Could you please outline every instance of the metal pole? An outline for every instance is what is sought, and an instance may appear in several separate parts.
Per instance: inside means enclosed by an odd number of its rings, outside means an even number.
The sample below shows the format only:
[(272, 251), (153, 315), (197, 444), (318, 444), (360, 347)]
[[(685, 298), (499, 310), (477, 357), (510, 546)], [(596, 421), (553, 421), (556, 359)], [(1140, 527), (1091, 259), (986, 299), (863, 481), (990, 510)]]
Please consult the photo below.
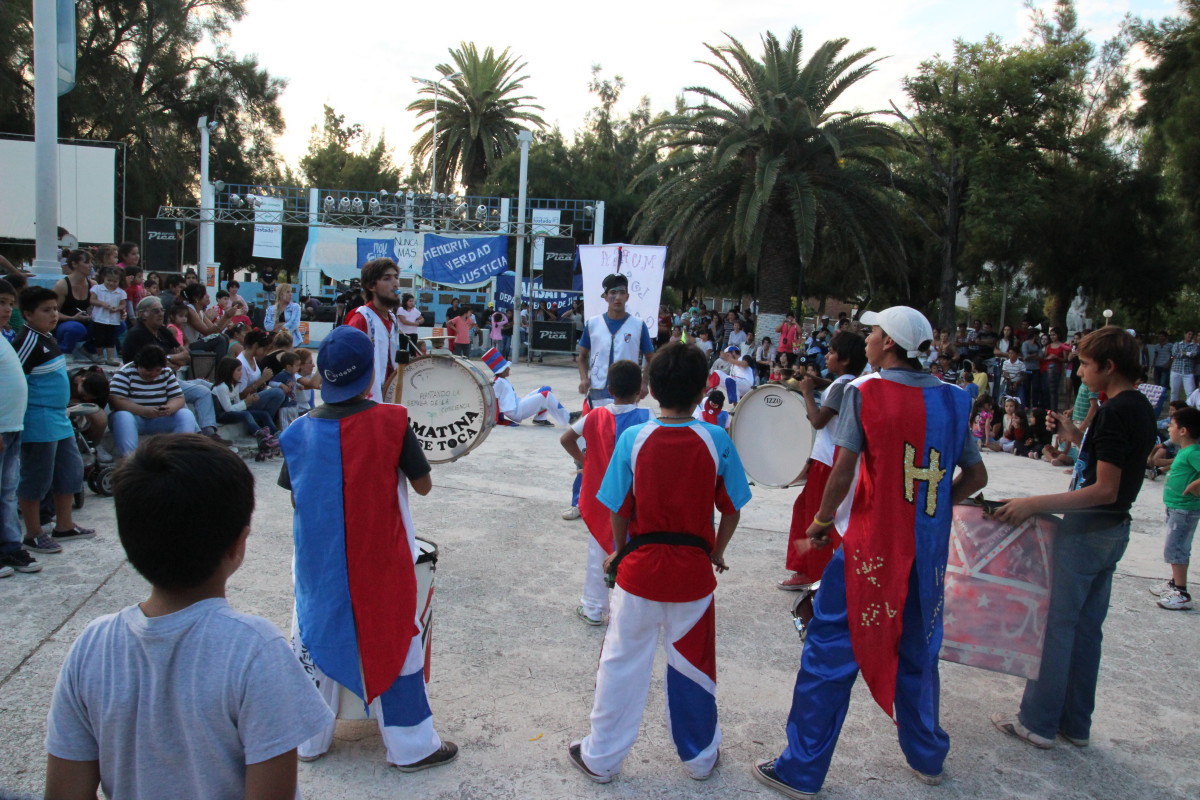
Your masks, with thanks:
[(526, 233), (525, 224), (527, 197), (528, 160), (529, 148), (532, 141), (532, 132), (522, 129), (517, 136), (520, 148), (519, 191), (517, 213), (517, 228), (513, 312), (515, 335), (513, 341), (513, 361), (519, 361), (521, 353), (521, 306), (525, 240)]
[(597, 201), (594, 210), (594, 218), (593, 245), (603, 244), (604, 234), (603, 236), (605, 209), (605, 201)]
[(208, 281), (208, 269), (212, 266), (215, 249), (214, 213), (215, 199), (209, 173), (210, 165), (209, 157), (211, 128), (207, 116), (201, 116), (197, 124), (200, 135), (200, 199), (199, 232), (197, 243), (197, 258), (201, 281), (215, 289), (219, 282), (219, 276), (215, 276), (213, 284)]
[(431, 193), (432, 199), (436, 200), (436, 184), (437, 178), (436, 169), (437, 151), (438, 105), (438, 99), (440, 92), (440, 85), (441, 81), (440, 79), (434, 83), (434, 103), (433, 126), (433, 141), (431, 171)]
[(57, 0), (33, 0), (34, 30), (35, 104), (35, 249), (32, 271), (36, 274), (62, 274), (57, 252), (58, 205), (57, 82)]

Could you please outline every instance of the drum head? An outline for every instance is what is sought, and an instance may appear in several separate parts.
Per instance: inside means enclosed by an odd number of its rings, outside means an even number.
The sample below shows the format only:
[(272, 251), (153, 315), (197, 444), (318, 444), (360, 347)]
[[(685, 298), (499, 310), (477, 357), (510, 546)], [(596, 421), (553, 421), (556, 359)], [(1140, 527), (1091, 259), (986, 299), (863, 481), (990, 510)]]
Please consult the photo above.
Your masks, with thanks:
[(384, 391), (386, 401), (403, 403), (408, 410), (410, 426), (423, 446), (427, 460), (431, 463), (448, 463), (456, 460), (481, 444), (496, 423), (495, 396), (489, 380), (476, 366), (467, 360), (446, 355), (432, 355), (415, 359), (393, 375)]
[(730, 435), (736, 447), (746, 473), (755, 483), (775, 487), (788, 487), (797, 479), (811, 453), (815, 435), (812, 427), (806, 416), (805, 402), (801, 394), (775, 384), (765, 384), (751, 390), (736, 404), (732, 418)]

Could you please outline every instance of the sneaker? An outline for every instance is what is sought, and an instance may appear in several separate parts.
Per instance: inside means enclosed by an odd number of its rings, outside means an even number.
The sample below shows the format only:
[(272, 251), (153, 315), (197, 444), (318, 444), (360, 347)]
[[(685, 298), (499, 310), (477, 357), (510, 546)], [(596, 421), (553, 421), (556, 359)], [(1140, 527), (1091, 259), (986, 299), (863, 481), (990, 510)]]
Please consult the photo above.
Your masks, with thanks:
[(76, 541), (93, 538), (97, 535), (94, 529), (87, 529), (76, 526), (67, 531), (53, 531), (53, 537), (54, 541), (59, 543), (71, 541)]
[(321, 758), (326, 754), (323, 752), (318, 754), (305, 756), (303, 755), (297, 755), (297, 760), (304, 763), (308, 763), (315, 762)]
[(603, 776), (593, 772), (587, 766), (583, 760), (581, 752), (581, 742), (572, 742), (568, 748), (568, 753), (571, 763), (579, 769), (584, 775), (595, 783), (606, 784), (612, 781), (613, 776)]
[(227, 447), (231, 446), (233, 442), (220, 436), (218, 432), (214, 431), (213, 432), (204, 434), (209, 439), (220, 445)]
[(1157, 600), (1157, 604), (1162, 608), (1169, 610), (1189, 610), (1193, 608), (1193, 602), (1189, 593), (1183, 590), (1177, 588), (1163, 595)]
[(109, 359), (104, 362), (107, 366), (114, 367), (120, 367), (124, 364), (118, 359)]
[(458, 757), (458, 747), (454, 742), (444, 741), (440, 748), (422, 760), (406, 765), (393, 765), (400, 771), (408, 773), (415, 772), (451, 763)]
[(11, 553), (0, 554), (0, 564), (19, 572), (26, 573), (35, 573), (41, 571), (42, 565), (24, 549), (19, 549)]
[(1023, 725), (1015, 714), (1010, 716), (1003, 713), (996, 713), (991, 716), (992, 724), (1002, 732), (1019, 739), (1040, 749), (1052, 749), (1054, 745), (1054, 740), (1043, 737), (1032, 732)]
[(549, 420), (545, 419), (533, 419), (532, 424), (545, 427), (552, 427), (553, 423)]
[(775, 759), (765, 761), (752, 765), (752, 774), (757, 781), (794, 800), (804, 800), (816, 797), (816, 793), (805, 792), (794, 788), (782, 781), (775, 772)]
[(1072, 737), (1061, 730), (1058, 731), (1058, 735), (1074, 746), (1080, 748), (1084, 748), (1088, 747), (1091, 739), (1085, 738)]
[(788, 578), (781, 580), (776, 584), (779, 589), (787, 591), (805, 591), (813, 588), (813, 582), (808, 580), (806, 576), (795, 573)]
[(12, 567), (5, 565), (0, 565), (0, 579), (9, 577), (13, 576), (15, 572)]
[(62, 552), (63, 547), (48, 534), (43, 533), (32, 539), (26, 538), (22, 541), (25, 548), (34, 552), (49, 554), (56, 554)]
[(720, 751), (719, 747), (712, 767), (709, 772), (699, 775), (688, 773), (693, 780), (700, 781), (705, 781), (710, 778), (720, 762)]
[(910, 768), (915, 777), (923, 784), (933, 786), (942, 785), (945, 773), (943, 772), (935, 775), (924, 773), (910, 766)]
[(1156, 597), (1160, 597), (1176, 590), (1176, 588), (1173, 579), (1169, 579), (1159, 584), (1157, 584), (1149, 589), (1149, 592)]
[(581, 514), (577, 506), (572, 506), (560, 514), (563, 520), (576, 520), (580, 518)]
[(592, 618), (586, 614), (582, 605), (578, 605), (575, 612), (578, 618), (582, 620), (586, 624), (590, 626), (599, 626), (603, 625), (603, 620)]
[(573, 411), (569, 413), (569, 424), (572, 425), (579, 420), (582, 416), (582, 411)]

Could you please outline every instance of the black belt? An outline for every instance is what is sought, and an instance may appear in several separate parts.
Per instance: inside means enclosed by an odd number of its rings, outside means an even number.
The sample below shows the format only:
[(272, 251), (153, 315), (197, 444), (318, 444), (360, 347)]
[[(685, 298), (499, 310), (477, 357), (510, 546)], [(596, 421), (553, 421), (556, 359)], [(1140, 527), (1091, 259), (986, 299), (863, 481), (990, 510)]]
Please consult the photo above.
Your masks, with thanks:
[(620, 562), (633, 551), (643, 546), (657, 544), (696, 547), (711, 555), (711, 546), (707, 540), (694, 534), (677, 532), (650, 532), (631, 537), (617, 553), (610, 565), (606, 574), (605, 581), (609, 588), (614, 588)]

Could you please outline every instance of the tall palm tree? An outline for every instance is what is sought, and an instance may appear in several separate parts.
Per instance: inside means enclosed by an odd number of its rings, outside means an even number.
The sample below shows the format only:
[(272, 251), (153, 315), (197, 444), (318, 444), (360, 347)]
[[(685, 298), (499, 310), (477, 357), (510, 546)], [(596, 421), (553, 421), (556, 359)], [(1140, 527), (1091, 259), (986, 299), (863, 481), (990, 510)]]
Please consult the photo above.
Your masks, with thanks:
[(424, 95), (407, 106), (409, 111), (417, 111), (421, 120), (413, 130), (424, 131), (410, 151), (419, 162), (427, 162), (433, 150), (434, 92), (440, 91), (437, 101), (437, 185), (448, 186), (460, 179), (468, 194), (479, 194), (481, 187), (503, 156), (517, 147), (517, 134), (523, 123), (543, 129), (546, 123), (533, 111), (542, 111), (544, 107), (529, 102), (533, 96), (518, 95), (529, 75), (516, 75), (527, 66), (506, 49), (498, 55), (489, 47), (480, 54), (475, 44), (463, 42), (458, 50), (450, 49), (453, 64), (439, 64), (436, 68), (443, 76), (462, 73), (457, 77), (443, 83), (440, 90), (427, 84), (418, 91)]
[(893, 206), (887, 202), (889, 175), (884, 153), (903, 141), (896, 131), (875, 119), (877, 112), (830, 110), (848, 88), (875, 70), (870, 48), (843, 55), (848, 39), (828, 40), (803, 64), (803, 35), (794, 28), (783, 45), (772, 33), (763, 36), (763, 59), (754, 58), (735, 38), (720, 46), (706, 45), (714, 60), (705, 62), (734, 88), (729, 97), (706, 87), (688, 87), (701, 101), (647, 128), (670, 133), (663, 145), (670, 155), (641, 174), (637, 180), (661, 180), (638, 212), (638, 239), (669, 244), (669, 269), (724, 283), (743, 283), (748, 278), (756, 283), (764, 333), (790, 308), (792, 295), (804, 297), (804, 272), (817, 268), (844, 270), (848, 264), (863, 270), (870, 285), (869, 261), (900, 265), (904, 258)]

